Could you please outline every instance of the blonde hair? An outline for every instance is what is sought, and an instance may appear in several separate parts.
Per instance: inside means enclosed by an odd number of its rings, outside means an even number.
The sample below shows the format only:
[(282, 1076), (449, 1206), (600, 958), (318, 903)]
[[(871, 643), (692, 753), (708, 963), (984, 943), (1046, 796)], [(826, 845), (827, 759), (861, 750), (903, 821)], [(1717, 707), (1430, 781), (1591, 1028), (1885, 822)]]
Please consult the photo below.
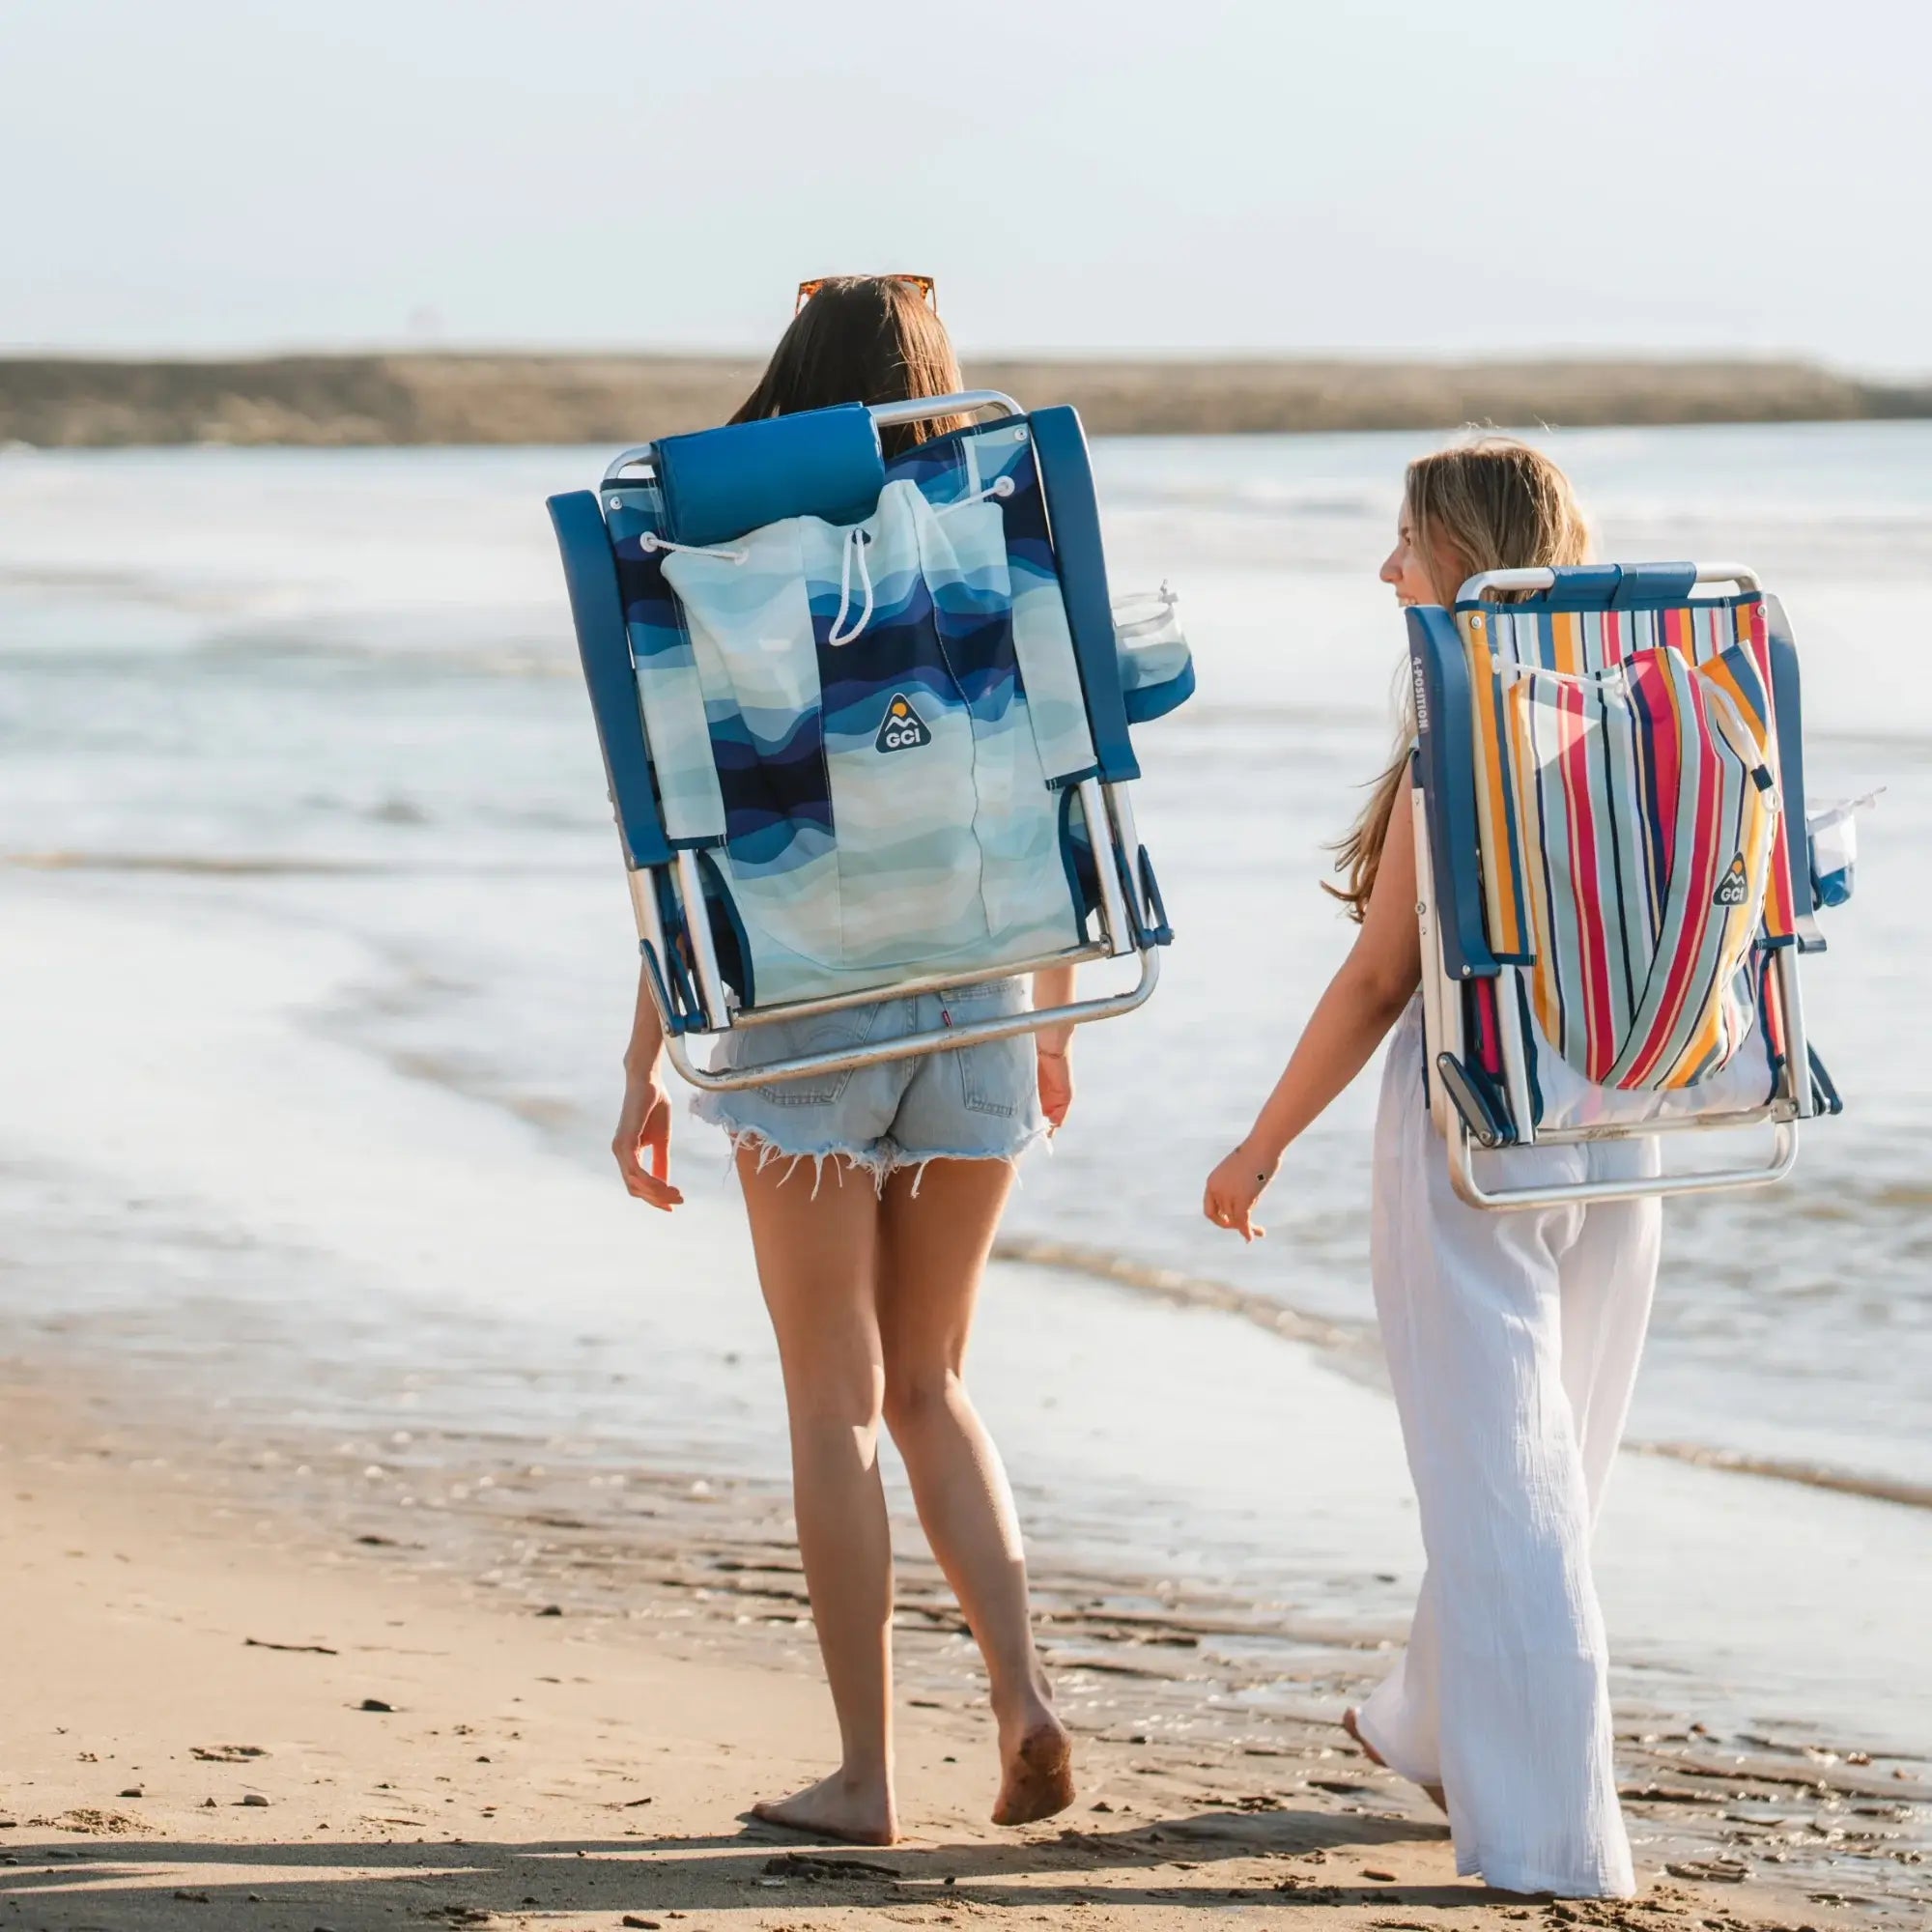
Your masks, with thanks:
[[(1486, 434), (1412, 461), (1406, 473), (1404, 503), (1411, 538), (1425, 564), (1436, 603), (1451, 604), (1461, 583), (1481, 571), (1570, 564), (1587, 559), (1589, 531), (1567, 475), (1546, 453), (1515, 438)], [(1404, 790), (1413, 721), (1408, 683), (1403, 680), (1401, 743), (1354, 824), (1335, 848), (1343, 886), (1323, 885), (1358, 923), (1364, 918), (1375, 885), (1392, 815)]]

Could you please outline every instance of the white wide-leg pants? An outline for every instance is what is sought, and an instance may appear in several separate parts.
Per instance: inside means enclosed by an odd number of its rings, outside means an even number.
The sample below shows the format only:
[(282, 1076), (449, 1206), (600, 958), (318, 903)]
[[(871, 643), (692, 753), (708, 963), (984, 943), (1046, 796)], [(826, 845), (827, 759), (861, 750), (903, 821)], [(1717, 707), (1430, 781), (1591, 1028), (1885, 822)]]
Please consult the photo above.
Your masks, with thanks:
[[(1656, 1280), (1662, 1205), (1655, 1199), (1500, 1213), (1471, 1209), (1453, 1194), (1443, 1147), (1424, 1110), (1420, 1001), (1402, 1020), (1389, 1046), (1375, 1139), (1372, 1269), (1378, 1312), (1417, 1499), (1428, 1565), (1406, 1651), (1359, 1713), (1364, 1738), (1403, 1776), (1444, 1787), (1460, 1871), (1510, 1891), (1622, 1896), (1634, 1891), (1632, 1857), (1615, 1789), (1605, 1632), (1589, 1561), (1592, 1527), (1629, 1407)], [(1654, 1140), (1479, 1154), (1489, 1185), (1608, 1178), (1656, 1171)]]

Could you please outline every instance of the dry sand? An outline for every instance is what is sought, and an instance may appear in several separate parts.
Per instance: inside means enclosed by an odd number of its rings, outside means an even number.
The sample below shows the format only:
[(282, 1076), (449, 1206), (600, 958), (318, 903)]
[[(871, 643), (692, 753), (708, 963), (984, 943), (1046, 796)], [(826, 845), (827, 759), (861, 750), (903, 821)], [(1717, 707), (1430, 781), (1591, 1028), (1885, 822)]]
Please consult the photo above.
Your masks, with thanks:
[[(1728, 1928), (1891, 1922), (1816, 1897), (1817, 1872), (1784, 1892), (1688, 1861), (1726, 1801), (1708, 1789), (1653, 1789), (1652, 1813), (1686, 1812), (1686, 1851), (1637, 1903), (1614, 1906), (1514, 1901), (1455, 1879), (1445, 1829), (1424, 1801), (1366, 1765), (1333, 1730), (1286, 1726), (1266, 1750), (1206, 1740), (1168, 1744), (1082, 1727), (1080, 1802), (1050, 1826), (1004, 1833), (984, 1822), (995, 1782), (989, 1730), (968, 1687), (935, 1667), (925, 1580), (912, 1577), (901, 1699), (900, 1789), (910, 1840), (887, 1853), (817, 1847), (741, 1818), (745, 1805), (823, 1770), (832, 1727), (772, 1520), (740, 1520), (740, 1559), (711, 1559), (704, 1588), (670, 1562), (630, 1576), (621, 1608), (553, 1613), (524, 1593), (492, 1592), (405, 1535), (346, 1535), (328, 1514), (226, 1482), (189, 1435), (156, 1421), (130, 1427), (113, 1408), (18, 1371), (1, 1396), (0, 1534), (10, 1557), (0, 1614), (8, 1686), (0, 1788), (0, 1924), (24, 1927), (345, 1932), (411, 1924), (594, 1927), (956, 1924), (1004, 1918), (1090, 1928), (1180, 1926), (1202, 1914), (1270, 1926), (1413, 1928), (1584, 1925)], [(1181, 1615), (1163, 1628), (1115, 1620), (1116, 1668), (1188, 1638)], [(698, 1546), (671, 1511), (666, 1549)]]

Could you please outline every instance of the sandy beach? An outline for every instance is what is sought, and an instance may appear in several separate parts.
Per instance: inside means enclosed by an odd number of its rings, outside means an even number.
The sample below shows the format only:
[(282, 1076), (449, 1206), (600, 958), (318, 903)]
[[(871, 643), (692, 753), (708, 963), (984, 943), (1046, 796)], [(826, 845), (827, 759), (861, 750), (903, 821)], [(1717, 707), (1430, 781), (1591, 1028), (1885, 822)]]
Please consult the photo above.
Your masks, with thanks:
[[(182, 1926), (346, 1932), (403, 1922), (520, 1926), (954, 1924), (1008, 1916), (1095, 1928), (1182, 1925), (1202, 1911), (1252, 1924), (1490, 1928), (1523, 1923), (1729, 1928), (1884, 1922), (1893, 1913), (1829, 1898), (1815, 1870), (1788, 1885), (1752, 1880), (1719, 1845), (1722, 1814), (1770, 1787), (1835, 1805), (1922, 1797), (1883, 1771), (1769, 1763), (1701, 1783), (1680, 1767), (1639, 1810), (1666, 1818), (1663, 1868), (1632, 1906), (1524, 1904), (1455, 1880), (1444, 1829), (1426, 1803), (1363, 1763), (1328, 1726), (1280, 1725), (1268, 1743), (1157, 1741), (1082, 1720), (1082, 1799), (1063, 1820), (1016, 1833), (983, 1824), (995, 1772), (948, 1605), (915, 1565), (902, 1612), (901, 1770), (911, 1837), (889, 1853), (815, 1846), (741, 1819), (748, 1799), (813, 1776), (831, 1731), (771, 1498), (724, 1498), (705, 1535), (675, 1534), (639, 1549), (617, 1599), (593, 1609), (540, 1601), (572, 1519), (526, 1510), (504, 1528), (550, 1537), (517, 1591), (491, 1590), (406, 1534), (331, 1525), (268, 1505), (273, 1487), (195, 1467), (190, 1436), (112, 1420), (117, 1405), (21, 1381), (8, 1385), (0, 1529), (11, 1556), (0, 1631), (10, 1666), (0, 1883), (10, 1923), (55, 1928)], [(1190, 1634), (1185, 1605), (1137, 1626), (1116, 1621), (1075, 1678), (1134, 1671)]]
[[(1920, 1760), (1789, 1731), (1704, 1725), (1705, 1689), (1652, 1671), (1620, 1705), (1621, 1765), (1647, 1890), (1634, 1906), (1525, 1906), (1458, 1880), (1440, 1818), (1349, 1747), (1335, 1719), (1383, 1666), (1412, 1560), (1383, 1399), (1287, 1340), (1263, 1340), (1250, 1389), (1225, 1359), (1221, 1316), (1003, 1269), (980, 1374), (1033, 1520), (1044, 1647), (1081, 1743), (1082, 1799), (1049, 1828), (1002, 1833), (983, 1822), (995, 1776), (972, 1646), (900, 1504), (901, 1795), (911, 1841), (887, 1855), (811, 1848), (742, 1821), (745, 1804), (822, 1771), (832, 1742), (776, 1458), (745, 1451), (777, 1418), (741, 1237), (722, 1211), (640, 1227), (615, 1193), (545, 1151), (527, 1122), (328, 1038), (330, 988), (372, 969), (344, 947), (216, 910), (191, 931), (104, 885), (38, 882), (9, 881), (10, 1085), (0, 1117), (11, 1212), (0, 1525), (11, 1559), (0, 1617), (11, 1688), (0, 1765), (9, 1918), (47, 1928), (204, 1924), (342, 1931), (404, 1920), (511, 1924), (955, 1922), (1000, 1911), (1093, 1927), (1181, 1924), (1196, 1908), (1342, 1926), (1913, 1924), (1929, 1789)], [(1816, 1518), (1817, 1548), (1841, 1566), (1918, 1515), (1683, 1467), (1643, 1465), (1623, 1492), (1653, 1550), (1642, 1585), (1690, 1627), (1730, 1620), (1747, 1668), (1760, 1509), (1876, 1512)], [(576, 1383), (577, 1426), (545, 1437), (511, 1418), (520, 1329), (491, 1337), (504, 1269), (541, 1304), (532, 1318), (607, 1352)], [(1295, 1586), (1216, 1571), (1185, 1543), (1270, 1498), (1308, 1573)], [(623, 1271), (645, 1375), (632, 1375), (592, 1290)], [(1885, 1560), (1873, 1574), (1864, 1667), (1897, 1668)], [(1160, 1396), (1153, 1362), (1193, 1390), (1213, 1368), (1236, 1422)], [(388, 1258), (393, 1297), (375, 1315), (349, 1274), (318, 1266), (326, 1238), (332, 1265)], [(1041, 1345), (1069, 1366), (1064, 1410), (1028, 1382)], [(410, 1302), (456, 1281), (469, 1308)], [(1105, 1537), (1106, 1519), (1139, 1512), (1131, 1539)]]

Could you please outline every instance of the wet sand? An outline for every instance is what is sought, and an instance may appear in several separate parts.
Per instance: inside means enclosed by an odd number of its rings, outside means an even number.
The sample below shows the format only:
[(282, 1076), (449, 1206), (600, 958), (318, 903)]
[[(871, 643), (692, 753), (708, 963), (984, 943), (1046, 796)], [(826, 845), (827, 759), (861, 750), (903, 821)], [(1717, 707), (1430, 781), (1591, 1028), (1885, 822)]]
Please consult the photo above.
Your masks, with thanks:
[(1890, 1813), (1928, 1795), (1895, 1767), (1851, 1766), (1761, 1749), (1739, 1765), (1713, 1740), (1625, 1740), (1652, 1883), (1629, 1905), (1525, 1903), (1455, 1879), (1445, 1830), (1424, 1800), (1368, 1765), (1332, 1725), (1299, 1719), (1154, 1739), (1127, 1714), (1202, 1693), (1187, 1666), (1203, 1641), (1239, 1632), (1232, 1605), (1157, 1592), (1135, 1612), (1112, 1578), (1047, 1577), (1044, 1632), (1079, 1738), (1080, 1800), (1061, 1820), (1009, 1833), (984, 1823), (996, 1771), (957, 1613), (914, 1555), (899, 1619), (902, 1846), (879, 1853), (819, 1846), (742, 1818), (748, 1803), (818, 1775), (832, 1736), (779, 1495), (660, 1472), (601, 1521), (563, 1513), (539, 1475), (505, 1476), (494, 1504), (457, 1536), (431, 1533), (346, 1467), (322, 1476), (254, 1440), (241, 1458), (116, 1388), (56, 1388), (15, 1370), (5, 1392), (0, 1532), (11, 1557), (0, 1620), (11, 1691), (0, 1763), (0, 1890), (11, 1922), (50, 1928), (148, 1927), (354, 1932), (402, 1922), (507, 1926), (955, 1924), (1009, 1915), (1091, 1928), (1179, 1926), (1200, 1912), (1267, 1925), (1494, 1928), (1523, 1924), (1735, 1928), (1915, 1922), (1905, 1899), (1876, 1907), (1833, 1893), (1809, 1859), (1785, 1881), (1735, 1854), (1746, 1830), (1762, 1855), (1773, 1815)]

